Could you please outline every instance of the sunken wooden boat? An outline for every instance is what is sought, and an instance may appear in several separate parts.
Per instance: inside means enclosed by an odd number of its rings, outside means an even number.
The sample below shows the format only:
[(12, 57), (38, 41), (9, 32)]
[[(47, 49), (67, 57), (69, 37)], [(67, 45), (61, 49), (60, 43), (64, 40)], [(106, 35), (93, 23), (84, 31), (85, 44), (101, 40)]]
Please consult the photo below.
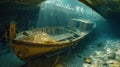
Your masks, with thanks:
[(93, 24), (88, 24), (88, 25), (84, 23), (82, 24), (80, 24), (78, 28), (76, 27), (66, 26), (68, 27), (48, 27), (38, 28), (30, 30), (27, 30), (16, 34), (16, 36), (13, 40), (13, 50), (14, 52), (19, 58), (24, 59), (32, 57), (39, 55), (42, 55), (47, 53), (56, 51), (64, 48), (69, 46), (73, 46), (77, 43), (78, 43), (81, 38), (85, 38), (83, 37), (86, 36), (89, 32), (90, 34), (91, 30), (95, 28), (95, 24), (91, 23)]

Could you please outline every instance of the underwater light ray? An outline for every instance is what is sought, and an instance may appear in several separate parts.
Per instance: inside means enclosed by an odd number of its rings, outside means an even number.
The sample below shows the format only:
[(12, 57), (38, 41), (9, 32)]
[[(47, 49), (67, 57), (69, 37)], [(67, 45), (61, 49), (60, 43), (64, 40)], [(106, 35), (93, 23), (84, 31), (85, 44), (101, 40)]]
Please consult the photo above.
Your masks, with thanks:
[(67, 24), (68, 24), (68, 22), (72, 19), (76, 18), (81, 19), (88, 19), (92, 21), (96, 21), (100, 19), (105, 19), (102, 17), (97, 13), (90, 8), (85, 5), (82, 3), (76, 0), (70, 0), (72, 1), (68, 0), (48, 0), (44, 2), (39, 5), (40, 7), (39, 15), (38, 18), (38, 22), (36, 26), (38, 27), (51, 26), (56, 26), (63, 25), (63, 26)]

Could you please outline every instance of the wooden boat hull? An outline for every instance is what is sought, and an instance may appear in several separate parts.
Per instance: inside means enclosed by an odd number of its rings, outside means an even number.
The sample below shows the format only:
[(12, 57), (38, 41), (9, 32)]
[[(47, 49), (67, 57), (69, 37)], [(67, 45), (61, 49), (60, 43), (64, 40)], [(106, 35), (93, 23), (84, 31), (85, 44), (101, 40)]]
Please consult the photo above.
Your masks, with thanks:
[[(82, 31), (84, 30), (80, 31), (79, 29), (66, 27), (51, 27), (41, 28), (30, 30), (25, 31), (18, 33), (16, 37), (13, 41), (13, 45), (14, 43), (13, 48), (12, 46), (14, 52), (19, 58), (24, 59), (39, 55), (42, 55), (50, 52), (54, 52), (54, 51), (62, 49), (69, 46), (73, 46), (77, 43), (78, 43), (80, 39), (84, 38), (84, 36), (85, 36), (92, 31), (94, 27), (95, 29), (94, 25), (89, 31), (85, 28), (81, 27), (81, 29), (84, 29), (88, 31)], [(84, 25), (86, 26), (85, 23)]]
[(37, 54), (42, 55), (48, 53), (52, 51), (53, 51), (57, 50), (63, 47), (41, 47), (33, 46), (29, 46), (17, 44), (15, 44), (14, 48), (14, 52), (19, 58), (24, 59), (29, 58), (35, 56), (39, 55)]
[[(56, 42), (52, 43), (52, 42), (47, 43), (49, 42), (45, 43), (35, 43), (23, 41), (15, 39), (14, 39), (13, 43), (14, 45), (13, 50), (16, 55), (20, 58), (23, 59), (32, 57), (38, 55), (38, 54), (41, 55), (51, 52), (58, 50), (59, 50), (66, 47), (71, 46), (75, 43), (81, 38), (83, 38), (78, 36), (80, 35), (76, 34), (78, 37), (73, 39), (73, 41), (72, 39), (70, 43), (70, 41)], [(61, 29), (60, 27), (59, 29)], [(73, 34), (75, 34), (74, 32)]]

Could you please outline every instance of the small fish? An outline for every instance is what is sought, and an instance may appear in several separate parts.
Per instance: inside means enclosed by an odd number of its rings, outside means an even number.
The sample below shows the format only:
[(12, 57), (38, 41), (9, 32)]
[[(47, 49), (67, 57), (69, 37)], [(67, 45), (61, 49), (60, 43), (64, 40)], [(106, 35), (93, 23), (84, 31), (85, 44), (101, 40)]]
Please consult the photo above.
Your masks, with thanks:
[(80, 58), (82, 58), (82, 56), (80, 54), (76, 55)]

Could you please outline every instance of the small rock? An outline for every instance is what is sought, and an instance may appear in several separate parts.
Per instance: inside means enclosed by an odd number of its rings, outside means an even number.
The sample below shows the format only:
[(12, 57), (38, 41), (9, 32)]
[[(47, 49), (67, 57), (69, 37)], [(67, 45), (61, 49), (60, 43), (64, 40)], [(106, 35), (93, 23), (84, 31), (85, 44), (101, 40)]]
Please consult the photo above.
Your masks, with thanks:
[(109, 59), (105, 62), (108, 64), (113, 63), (118, 61), (114, 60)]
[(110, 66), (108, 67), (120, 67), (120, 64), (118, 63), (113, 63), (108, 65)]
[(108, 55), (108, 59), (115, 59), (115, 53), (111, 53), (109, 54)]
[(85, 63), (84, 62), (83, 67), (92, 67), (90, 64)]
[(86, 57), (85, 59), (84, 57), (84, 62), (90, 64), (92, 63), (90, 62), (92, 62), (90, 57)]
[(120, 50), (117, 50), (115, 53), (115, 59), (119, 61), (120, 61)]
[(93, 59), (99, 59), (104, 57), (105, 53), (102, 51), (95, 51), (91, 56), (95, 58)]
[(92, 64), (92, 67), (104, 67), (102, 63), (103, 62), (98, 61), (94, 61)]
[(106, 51), (107, 54), (109, 54), (113, 52), (111, 48), (107, 48)]
[(107, 63), (103, 63), (104, 66), (106, 67), (107, 66), (108, 67), (108, 64)]

